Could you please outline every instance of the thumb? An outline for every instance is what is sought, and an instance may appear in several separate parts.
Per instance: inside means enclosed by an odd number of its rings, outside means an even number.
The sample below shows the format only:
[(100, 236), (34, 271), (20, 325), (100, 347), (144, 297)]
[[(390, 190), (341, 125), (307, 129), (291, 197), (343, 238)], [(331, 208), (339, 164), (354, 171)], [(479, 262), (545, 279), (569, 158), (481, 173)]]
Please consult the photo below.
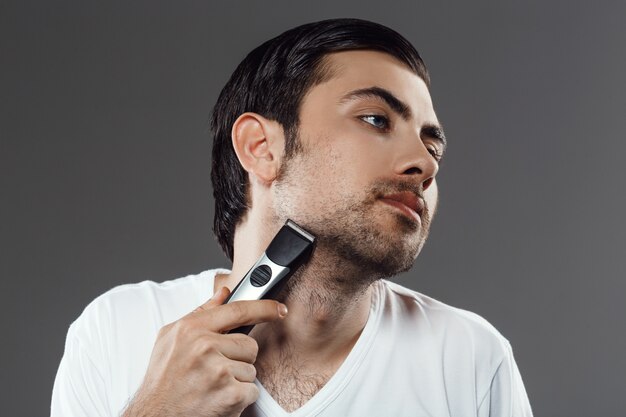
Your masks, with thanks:
[(228, 287), (223, 286), (217, 290), (209, 300), (200, 306), (195, 309), (194, 312), (211, 309), (212, 308), (223, 304), (230, 294)]

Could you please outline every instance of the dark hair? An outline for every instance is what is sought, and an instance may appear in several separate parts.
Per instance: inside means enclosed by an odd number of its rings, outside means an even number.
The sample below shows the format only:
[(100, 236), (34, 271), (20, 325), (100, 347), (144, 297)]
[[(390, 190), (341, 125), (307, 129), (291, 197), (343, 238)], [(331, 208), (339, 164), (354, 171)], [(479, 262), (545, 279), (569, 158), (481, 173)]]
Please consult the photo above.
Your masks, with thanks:
[(328, 53), (352, 50), (374, 50), (388, 53), (403, 62), (430, 87), (430, 81), (426, 68), (419, 54), (409, 41), (393, 30), (382, 25), (361, 19), (343, 18), (325, 20), (301, 25), (265, 42), (248, 54), (235, 70), (221, 92), (212, 113), (211, 129), (214, 136), (211, 175), (215, 207), (213, 232), (227, 257), (233, 262), (234, 252), (233, 245), (235, 229), (249, 207), (247, 173), (241, 165), (232, 146), (231, 131), (235, 121), (243, 112), (254, 112), (281, 124), (285, 134), (285, 161), (302, 151), (297, 139), (300, 103), (310, 88), (330, 78), (332, 74), (323, 59)]

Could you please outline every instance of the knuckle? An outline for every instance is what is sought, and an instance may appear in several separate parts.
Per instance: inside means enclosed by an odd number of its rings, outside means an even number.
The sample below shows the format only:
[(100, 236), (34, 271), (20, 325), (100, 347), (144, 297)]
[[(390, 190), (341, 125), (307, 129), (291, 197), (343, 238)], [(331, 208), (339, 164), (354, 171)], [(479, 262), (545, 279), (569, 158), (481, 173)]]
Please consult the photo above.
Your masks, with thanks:
[(226, 378), (231, 375), (230, 374), (230, 370), (228, 366), (224, 363), (220, 363), (214, 366), (214, 374), (216, 378), (216, 379), (220, 380)]
[(179, 337), (183, 337), (190, 333), (192, 328), (192, 324), (191, 326), (190, 320), (184, 318), (177, 321), (172, 325), (172, 329), (178, 338)]
[(244, 402), (245, 396), (241, 389), (236, 386), (232, 386), (225, 392), (224, 399), (226, 403), (232, 406), (236, 406)]
[(251, 337), (247, 335), (241, 334), (236, 334), (233, 340), (243, 352), (245, 352), (246, 356), (250, 356), (251, 362), (254, 362), (258, 356), (259, 348), (257, 341)]
[(203, 351), (204, 353), (209, 355), (219, 353), (219, 351), (217, 347), (212, 339), (209, 340), (209, 341), (205, 343)]
[(259, 349), (259, 348), (258, 344), (256, 340), (250, 337), (247, 337), (248, 343), (248, 349), (253, 357), (253, 361), (255, 361), (257, 357)]
[(216, 345), (216, 341), (210, 336), (205, 336), (198, 339), (198, 354), (205, 356), (213, 354), (218, 352), (218, 349)]

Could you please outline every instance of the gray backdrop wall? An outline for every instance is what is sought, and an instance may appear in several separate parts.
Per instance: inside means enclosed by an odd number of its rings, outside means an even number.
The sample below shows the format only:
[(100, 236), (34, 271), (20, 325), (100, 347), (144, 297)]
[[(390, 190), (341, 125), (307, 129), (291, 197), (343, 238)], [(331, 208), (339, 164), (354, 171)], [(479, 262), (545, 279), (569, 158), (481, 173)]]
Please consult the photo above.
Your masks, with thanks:
[(625, 251), (626, 228), (622, 219), (626, 206), (622, 158), (626, 152), (623, 124), (626, 107), (625, 3), (531, 2), (375, 2), (371, 1), (317, 2), (103, 2), (81, 1), (0, 2), (0, 184), (2, 192), (0, 211), (2, 326), (2, 416), (48, 415), (52, 385), (68, 326), (94, 297), (116, 285), (148, 279), (162, 281), (218, 266), (230, 267), (211, 234), (213, 206), (209, 177), (211, 145), (207, 125), (209, 112), (229, 74), (248, 51), (266, 39), (298, 24), (330, 17), (360, 17), (386, 24), (404, 34), (421, 52), (431, 72), (433, 102), (450, 140), (449, 152), (440, 172), (441, 205), (429, 241), (413, 269), (397, 281), (448, 303), (482, 314), (511, 341), (536, 416), (623, 416), (626, 410)]

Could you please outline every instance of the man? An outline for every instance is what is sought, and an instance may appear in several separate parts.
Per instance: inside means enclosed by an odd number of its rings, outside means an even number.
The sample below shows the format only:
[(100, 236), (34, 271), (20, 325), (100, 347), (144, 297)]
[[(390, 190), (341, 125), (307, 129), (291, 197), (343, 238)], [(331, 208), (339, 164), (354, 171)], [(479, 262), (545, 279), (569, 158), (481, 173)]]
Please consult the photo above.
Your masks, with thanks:
[[(428, 73), (417, 51), (397, 33), (381, 25), (354, 19), (335, 19), (300, 26), (270, 40), (251, 52), (235, 71), (217, 101), (213, 116), (214, 141), (212, 178), (216, 205), (214, 232), (233, 265), (231, 270), (217, 269), (159, 284), (148, 282), (117, 287), (92, 302), (70, 329), (53, 391), (52, 415), (127, 416), (283, 416), (531, 416), (531, 410), (509, 343), (480, 316), (447, 305), (384, 279), (409, 269), (425, 243), (438, 201), (436, 177), (447, 143), (430, 99)], [(318, 243), (309, 261), (293, 275), (279, 300), (223, 302), (288, 218), (314, 234)], [(256, 323), (249, 335), (225, 333), (231, 329)]]

